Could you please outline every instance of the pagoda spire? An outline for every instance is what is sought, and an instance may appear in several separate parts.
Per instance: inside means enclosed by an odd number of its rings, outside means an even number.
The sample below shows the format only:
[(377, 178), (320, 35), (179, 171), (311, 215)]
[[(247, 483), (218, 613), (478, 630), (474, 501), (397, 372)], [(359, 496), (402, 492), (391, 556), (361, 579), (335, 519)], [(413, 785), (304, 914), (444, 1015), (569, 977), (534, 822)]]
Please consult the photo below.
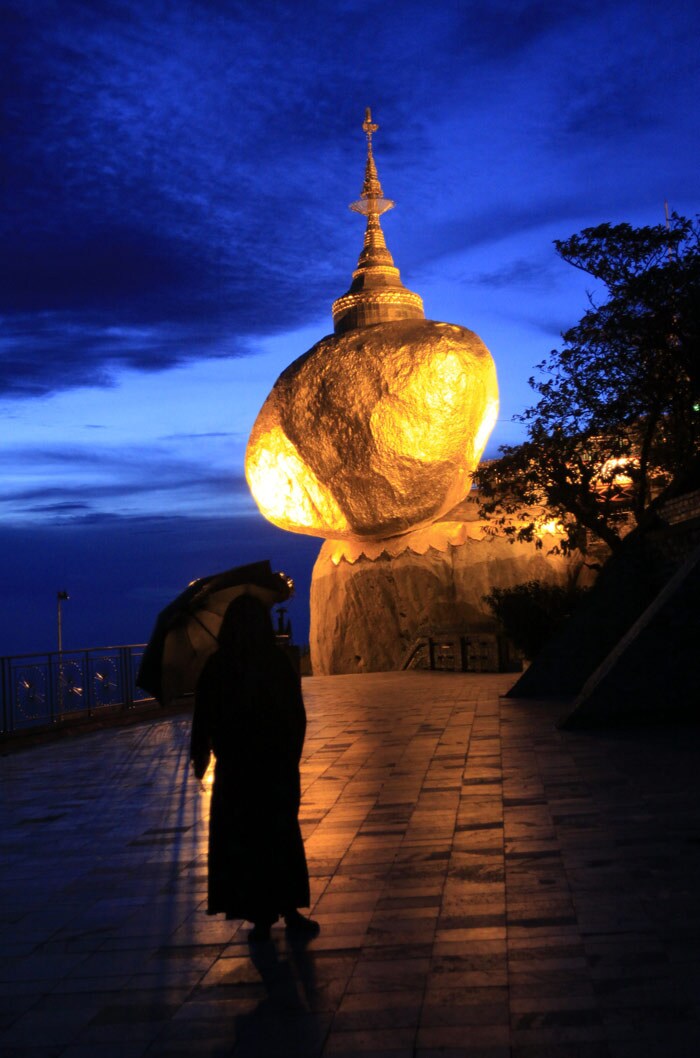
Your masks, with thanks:
[(395, 202), (384, 197), (373, 154), (372, 138), (379, 126), (372, 121), (371, 109), (367, 107), (362, 127), (367, 139), (367, 156), (364, 180), (360, 199), (350, 204), (350, 210), (367, 217), (364, 243), (349, 291), (334, 302), (332, 307), (335, 332), (339, 333), (357, 327), (406, 318), (424, 318), (423, 304), (420, 296), (410, 291), (401, 283), (400, 274), (387, 247), (379, 219), (381, 215), (394, 207)]
[(379, 129), (378, 125), (372, 122), (371, 109), (367, 107), (365, 113), (365, 119), (362, 126), (367, 138), (367, 158), (365, 170), (365, 176), (360, 200), (351, 203), (349, 207), (352, 211), (366, 215), (373, 213), (380, 215), (396, 206), (393, 200), (384, 198), (383, 191), (379, 179), (373, 154), (372, 143), (372, 136)]

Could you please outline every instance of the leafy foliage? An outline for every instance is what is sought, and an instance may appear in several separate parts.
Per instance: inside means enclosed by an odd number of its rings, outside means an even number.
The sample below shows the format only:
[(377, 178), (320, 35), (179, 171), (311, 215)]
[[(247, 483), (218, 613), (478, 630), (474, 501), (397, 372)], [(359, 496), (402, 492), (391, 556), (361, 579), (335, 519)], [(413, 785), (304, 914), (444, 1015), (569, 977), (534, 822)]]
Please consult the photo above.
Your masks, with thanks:
[(588, 530), (615, 550), (630, 518), (639, 525), (647, 512), (680, 487), (684, 478), (700, 461), (700, 223), (673, 214), (668, 225), (635, 228), (627, 224), (603, 225), (554, 243), (559, 257), (603, 283), (608, 299), (599, 304), (589, 293), (590, 306), (578, 323), (562, 335), (564, 345), (536, 367), (542, 376), (528, 380), (540, 399), (517, 418), (526, 424), (528, 438), (522, 445), (501, 447), (502, 458), (479, 468), (476, 477), (483, 510), (495, 530), (517, 539), (537, 541), (540, 519), (557, 519), (564, 534), (563, 550), (582, 545), (583, 530)]
[(530, 660), (535, 657), (561, 624), (570, 614), (587, 590), (573, 585), (564, 587), (533, 580), (510, 588), (495, 588), (484, 600), (502, 627), (509, 640)]

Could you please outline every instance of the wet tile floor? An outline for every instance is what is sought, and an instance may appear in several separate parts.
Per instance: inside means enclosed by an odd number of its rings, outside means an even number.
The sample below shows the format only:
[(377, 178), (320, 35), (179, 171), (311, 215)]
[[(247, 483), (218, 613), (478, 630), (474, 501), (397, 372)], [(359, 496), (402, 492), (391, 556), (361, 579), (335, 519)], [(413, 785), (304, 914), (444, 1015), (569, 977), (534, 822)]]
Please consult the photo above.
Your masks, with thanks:
[(557, 705), (501, 699), (513, 678), (500, 675), (389, 673), (304, 680), (309, 726), (304, 758), (302, 823), (312, 878), (313, 912), (323, 932), (307, 945), (291, 944), (279, 927), (270, 946), (249, 947), (246, 924), (205, 916), (208, 796), (188, 774), (188, 719), (182, 716), (83, 735), (1, 758), (0, 1051), (4, 1058), (160, 1058), (232, 1055), (236, 1058), (438, 1058), (698, 1058), (700, 1039), (700, 727), (585, 734), (556, 731)]

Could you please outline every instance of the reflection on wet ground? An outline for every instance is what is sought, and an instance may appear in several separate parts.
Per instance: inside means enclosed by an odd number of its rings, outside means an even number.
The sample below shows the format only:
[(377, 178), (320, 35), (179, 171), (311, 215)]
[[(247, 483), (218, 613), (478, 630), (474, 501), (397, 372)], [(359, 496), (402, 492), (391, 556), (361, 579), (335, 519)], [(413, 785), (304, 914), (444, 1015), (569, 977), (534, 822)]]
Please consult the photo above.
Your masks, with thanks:
[(388, 1058), (696, 1058), (700, 1049), (700, 727), (579, 734), (556, 731), (557, 705), (500, 699), (513, 676), (401, 673), (306, 679), (305, 692), (310, 722), (304, 758), (302, 824), (312, 876), (313, 911), (322, 933), (306, 943), (294, 941), (277, 925), (269, 944), (249, 945), (247, 924), (205, 916), (208, 793), (188, 776), (188, 719), (181, 716), (135, 727), (96, 732), (15, 753), (0, 760), (2, 862), (0, 918), (0, 1047), (4, 1058), (160, 1058), (384, 1055)]

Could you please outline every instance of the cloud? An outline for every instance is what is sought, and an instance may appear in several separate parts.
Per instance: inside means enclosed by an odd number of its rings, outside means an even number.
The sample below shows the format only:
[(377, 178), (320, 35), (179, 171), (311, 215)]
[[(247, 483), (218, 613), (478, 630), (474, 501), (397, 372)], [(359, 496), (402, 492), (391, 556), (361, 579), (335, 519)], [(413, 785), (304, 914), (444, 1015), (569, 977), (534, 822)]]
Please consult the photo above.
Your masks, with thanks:
[(246, 434), (233, 431), (210, 431), (206, 432), (184, 432), (165, 435), (161, 440), (165, 441), (176, 440), (189, 440), (219, 438), (228, 438), (245, 439)]
[(630, 148), (639, 143), (652, 169), (653, 163), (649, 157), (650, 137), (673, 138), (698, 125), (687, 105), (697, 97), (698, 64), (688, 49), (688, 42), (697, 39), (700, 29), (700, 10), (693, 4), (668, 5), (664, 18), (659, 18), (658, 6), (647, 1), (636, 4), (612, 4), (601, 24), (590, 23), (582, 32), (578, 48), (560, 83), (558, 121), (552, 125), (552, 146), (577, 152), (613, 150), (617, 155), (629, 156)]
[(658, 127), (663, 120), (662, 115), (651, 111), (649, 86), (639, 71), (614, 81), (608, 80), (602, 84), (589, 81), (579, 85), (578, 89), (572, 92), (568, 105), (563, 107), (564, 118), (561, 133), (581, 143), (583, 138), (589, 141), (609, 140), (639, 136), (640, 132)]
[[(7, 190), (13, 208), (4, 219), (0, 272), (0, 312), (4, 323), (0, 392), (29, 396), (81, 384), (106, 384), (121, 365), (158, 370), (196, 357), (251, 355), (250, 338), (295, 328), (342, 290), (329, 281), (333, 225), (309, 190), (315, 183), (318, 147), (338, 111), (328, 103), (324, 72), (333, 62), (309, 63), (304, 79), (284, 63), (284, 41), (276, 38), (275, 24), (248, 5), (197, 12), (176, 5), (157, 23), (142, 5), (68, 4), (58, 14), (40, 2), (36, 20), (25, 17), (21, 4), (6, 14), (12, 28), (13, 77), (4, 80), (9, 125), (4, 138)], [(281, 21), (297, 21), (289, 7), (276, 5)], [(314, 79), (318, 81), (318, 105), (311, 114)], [(361, 141), (358, 135), (357, 182), (361, 179)]]
[(182, 513), (216, 513), (233, 519), (250, 514), (255, 508), (243, 474), (212, 465), (210, 449), (202, 449), (199, 454), (181, 454), (171, 446), (83, 447), (59, 444), (52, 446), (6, 446), (4, 454), (6, 470), (0, 489), (0, 508), (7, 519), (16, 522), (39, 520), (48, 525), (53, 521), (93, 521), (124, 512), (131, 517), (151, 511), (176, 510)]
[(0, 317), (0, 394), (18, 397), (31, 397), (78, 386), (109, 386), (119, 368), (159, 371), (193, 359), (249, 356), (255, 351), (252, 342), (222, 320), (216, 327), (205, 319), (193, 320), (189, 323), (165, 322), (120, 323), (114, 314), (101, 315), (94, 311), (79, 313), (43, 311)]
[[(634, 19), (660, 21), (651, 4), (600, 2), (588, 7), (545, 0), (499, 0), (488, 4), (450, 0), (433, 6), (414, 0), (307, 2), (300, 20), (298, 6), (286, 0), (196, 3), (153, 4), (34, 0), (9, 0), (4, 11), (5, 62), (0, 75), (6, 118), (3, 141), (6, 210), (0, 244), (0, 394), (29, 397), (81, 385), (108, 385), (122, 367), (156, 371), (199, 358), (253, 356), (260, 338), (301, 327), (318, 318), (346, 288), (361, 244), (361, 227), (345, 210), (361, 186), (364, 146), (359, 126), (364, 106), (373, 104), (381, 129), (379, 155), (389, 177), (386, 191), (423, 210), (424, 230), (403, 221), (400, 265), (430, 260), (581, 211), (582, 181), (566, 165), (596, 141), (622, 138), (643, 101), (640, 123), (656, 121), (663, 105), (651, 109), (650, 65), (636, 63)], [(679, 69), (695, 62), (690, 34), (673, 49)], [(663, 40), (679, 34), (679, 15), (660, 20)], [(654, 83), (675, 78), (667, 55)]]
[(465, 49), (487, 64), (501, 65), (530, 52), (545, 39), (549, 39), (590, 17), (588, 10), (577, 5), (560, 3), (555, 0), (493, 0), (488, 4), (455, 4), (455, 15), (459, 7), (460, 19), (452, 26), (449, 41), (453, 50)]
[[(565, 225), (580, 214), (581, 204), (579, 196), (573, 192), (562, 191), (551, 195), (546, 213), (538, 208), (534, 201), (506, 204), (491, 203), (488, 209), (480, 209), (478, 204), (467, 206), (461, 213), (437, 222), (417, 233), (413, 242), (413, 251), (422, 268), (451, 255), (495, 243), (502, 239), (540, 231), (554, 222)], [(504, 268), (512, 267), (509, 263)]]
[[(258, 338), (303, 326), (348, 287), (362, 231), (345, 213), (345, 203), (358, 194), (362, 176), (363, 146), (359, 123), (363, 105), (376, 100), (382, 114), (382, 158), (400, 173), (408, 155), (425, 143), (431, 117), (414, 102), (424, 89), (417, 68), (437, 74), (448, 42), (458, 39), (484, 62), (497, 53), (524, 49), (563, 17), (554, 3), (496, 6), (447, 4), (444, 13), (415, 2), (389, 3), (378, 10), (365, 3), (344, 3), (330, 13), (323, 3), (305, 5), (305, 32), (300, 33), (297, 7), (284, 2), (268, 4), (263, 18), (254, 4), (174, 5), (155, 18), (151, 7), (132, 3), (62, 4), (60, 13), (39, 0), (30, 19), (23, 4), (10, 5), (7, 16), (12, 49), (12, 76), (4, 81), (10, 120), (6, 137), (7, 185), (14, 208), (6, 223), (0, 263), (0, 313), (4, 337), (0, 350), (0, 393), (27, 397), (79, 385), (107, 385), (121, 366), (157, 371), (202, 356), (250, 356)], [(372, 11), (372, 48), (368, 54), (363, 19)], [(454, 60), (455, 85), (473, 75)]]
[(88, 512), (90, 509), (90, 505), (86, 503), (65, 501), (50, 504), (48, 503), (38, 504), (26, 509), (30, 512), (37, 514), (65, 515), (68, 514), (72, 516), (77, 512)]
[(518, 258), (497, 269), (488, 272), (472, 273), (465, 277), (466, 282), (498, 290), (519, 287), (542, 289), (549, 288), (555, 279), (557, 271), (553, 261), (545, 261), (532, 258)]

